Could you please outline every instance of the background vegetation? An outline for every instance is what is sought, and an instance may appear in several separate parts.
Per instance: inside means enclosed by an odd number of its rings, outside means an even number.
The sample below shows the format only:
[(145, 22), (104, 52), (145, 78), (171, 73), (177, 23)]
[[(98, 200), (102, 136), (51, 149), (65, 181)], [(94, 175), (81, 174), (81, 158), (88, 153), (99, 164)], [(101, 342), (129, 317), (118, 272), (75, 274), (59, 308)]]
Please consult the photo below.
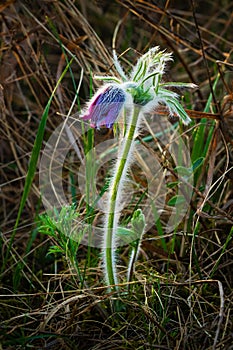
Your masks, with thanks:
[[(1, 178), (0, 201), (1, 230), (0, 251), (1, 266), (0, 299), (0, 349), (226, 349), (232, 349), (233, 320), (232, 233), (232, 188), (233, 174), (232, 133), (233, 113), (232, 98), (233, 40), (232, 35), (233, 3), (227, 0), (215, 1), (147, 1), (143, 0), (89, 1), (60, 0), (56, 1), (21, 1), (8, 0), (0, 3), (1, 34), (0, 41), (0, 174)], [(92, 87), (91, 73), (103, 74), (112, 69), (112, 37), (119, 20), (121, 20), (115, 43), (118, 54), (122, 54), (122, 60), (133, 62), (150, 47), (157, 45), (175, 53), (167, 79), (173, 81), (193, 82), (200, 87), (193, 93), (185, 93), (182, 100), (194, 122), (182, 131), (185, 141), (190, 147), (195, 174), (192, 198), (187, 216), (174, 233), (167, 235), (162, 226), (154, 225), (144, 238), (129, 297), (122, 295), (124, 308), (116, 314), (111, 312), (108, 293), (103, 283), (98, 249), (89, 248), (68, 240), (64, 233), (70, 216), (85, 214), (86, 208), (80, 197), (76, 196), (74, 209), (60, 214), (60, 229), (49, 218), (42, 215), (44, 210), (39, 191), (36, 153), (42, 151), (52, 131), (59, 125), (71, 106), (78, 83), (82, 83), (74, 113), (89, 98)], [(71, 201), (75, 172), (75, 162), (70, 157), (64, 171), (64, 186)], [(95, 131), (95, 142), (112, 137), (111, 130)], [(53, 90), (72, 56), (73, 60), (53, 97)], [(121, 264), (123, 270), (127, 247), (121, 250)], [(168, 113), (163, 109), (160, 114), (165, 119)], [(33, 147), (37, 139), (37, 148)]]

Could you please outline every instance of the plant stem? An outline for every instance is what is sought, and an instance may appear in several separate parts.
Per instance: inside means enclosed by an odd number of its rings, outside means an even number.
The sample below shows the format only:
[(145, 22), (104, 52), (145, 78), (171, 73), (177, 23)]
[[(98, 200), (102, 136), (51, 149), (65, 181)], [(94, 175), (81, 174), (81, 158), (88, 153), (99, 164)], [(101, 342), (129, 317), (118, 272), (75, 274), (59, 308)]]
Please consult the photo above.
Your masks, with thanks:
[(134, 146), (134, 140), (136, 136), (137, 131), (140, 120), (140, 113), (141, 107), (138, 105), (134, 105), (131, 117), (127, 127), (126, 134), (121, 148), (119, 154), (114, 173), (112, 179), (110, 189), (105, 223), (104, 236), (104, 245), (103, 250), (104, 254), (103, 258), (104, 260), (105, 278), (108, 285), (112, 285), (112, 290), (116, 290), (117, 278), (115, 268), (115, 256), (114, 252), (116, 248), (115, 246), (119, 215), (120, 202), (122, 189), (124, 182), (125, 177), (127, 173), (128, 167), (130, 163), (130, 159)]

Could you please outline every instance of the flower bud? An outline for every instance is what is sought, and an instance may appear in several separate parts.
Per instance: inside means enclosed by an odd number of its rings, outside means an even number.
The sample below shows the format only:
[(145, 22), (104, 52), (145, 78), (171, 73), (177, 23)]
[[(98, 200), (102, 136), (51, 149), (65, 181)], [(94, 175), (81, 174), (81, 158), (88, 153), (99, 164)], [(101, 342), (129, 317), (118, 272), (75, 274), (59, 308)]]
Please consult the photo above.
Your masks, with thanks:
[(90, 101), (86, 113), (81, 117), (85, 120), (90, 120), (91, 124), (90, 125), (94, 128), (98, 128), (102, 126), (106, 126), (108, 128), (112, 128), (113, 125), (121, 112), (123, 107), (126, 100), (126, 95), (125, 91), (116, 84), (111, 84), (103, 86), (103, 88), (98, 90), (97, 92)]

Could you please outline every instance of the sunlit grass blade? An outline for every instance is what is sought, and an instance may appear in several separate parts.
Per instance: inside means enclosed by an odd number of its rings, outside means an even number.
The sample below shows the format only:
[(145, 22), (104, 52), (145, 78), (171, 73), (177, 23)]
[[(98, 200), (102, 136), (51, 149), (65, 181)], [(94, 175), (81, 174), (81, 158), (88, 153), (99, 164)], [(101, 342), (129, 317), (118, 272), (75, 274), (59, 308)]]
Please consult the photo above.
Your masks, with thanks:
[[(208, 121), (207, 118), (202, 118), (200, 124), (197, 128), (194, 135), (193, 143), (193, 147), (192, 151), (191, 158), (193, 162), (199, 158), (201, 157), (205, 157), (206, 154), (213, 134), (214, 127), (213, 127), (209, 129), (209, 133), (208, 133), (207, 137), (205, 137), (207, 121)], [(209, 112), (212, 100), (212, 95), (210, 94), (205, 107), (204, 112)], [(213, 85), (213, 91), (215, 91), (217, 84), (219, 80), (219, 75), (217, 75), (216, 79)], [(214, 122), (212, 120), (212, 125), (214, 126)]]

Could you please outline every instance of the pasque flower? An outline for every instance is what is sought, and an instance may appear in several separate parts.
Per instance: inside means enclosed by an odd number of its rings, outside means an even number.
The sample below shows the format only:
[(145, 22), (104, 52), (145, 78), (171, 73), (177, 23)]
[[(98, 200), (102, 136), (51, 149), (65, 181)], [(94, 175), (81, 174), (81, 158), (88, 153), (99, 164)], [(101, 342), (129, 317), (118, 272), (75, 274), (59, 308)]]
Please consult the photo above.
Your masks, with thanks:
[[(100, 88), (87, 105), (87, 108), (81, 117), (85, 120), (90, 120), (90, 126), (97, 128), (104, 126), (111, 128), (124, 108), (126, 111), (127, 123), (125, 123), (125, 129), (118, 146), (118, 156), (112, 173), (112, 177), (109, 186), (107, 196), (103, 229), (103, 237), (102, 252), (105, 280), (112, 290), (117, 291), (118, 289), (117, 285), (118, 281), (116, 267), (116, 251), (121, 208), (123, 208), (123, 194), (128, 171), (134, 155), (136, 138), (145, 113), (150, 113), (154, 111), (159, 104), (166, 105), (170, 114), (175, 114), (181, 119), (184, 124), (188, 124), (191, 120), (179, 102), (178, 95), (169, 88), (174, 87), (182, 88), (187, 87), (195, 88), (195, 84), (177, 83), (172, 82), (166, 83), (162, 83), (162, 78), (165, 68), (167, 62), (171, 60), (171, 54), (163, 51), (159, 51), (159, 47), (154, 47), (140, 57), (136, 64), (128, 75), (126, 75), (117, 58), (114, 52), (114, 62), (120, 78), (112, 76), (98, 76), (95, 78), (107, 82), (104, 86)], [(137, 241), (137, 246), (135, 249), (135, 253), (131, 258), (129, 264), (128, 280), (130, 279), (133, 271), (133, 264), (136, 260), (141, 236)], [(138, 225), (134, 227), (134, 231), (140, 231), (139, 235), (143, 235), (145, 224), (140, 216), (142, 222)]]
[(150, 49), (147, 53), (141, 56), (129, 75), (126, 75), (115, 54), (114, 55), (115, 66), (121, 78), (110, 76), (96, 76), (95, 78), (109, 83), (99, 89), (89, 102), (86, 110), (81, 117), (85, 120), (90, 120), (91, 127), (97, 128), (104, 126), (111, 128), (126, 105), (130, 109), (135, 105), (143, 106), (142, 113), (150, 113), (160, 104), (166, 105), (171, 116), (175, 114), (181, 119), (184, 124), (188, 124), (191, 120), (180, 103), (177, 94), (168, 88), (174, 87), (179, 88), (187, 87), (192, 88), (196, 86), (194, 84), (174, 82), (162, 83), (161, 80), (165, 69), (166, 63), (172, 59), (171, 54), (163, 51), (159, 51), (159, 47), (155, 47)]

